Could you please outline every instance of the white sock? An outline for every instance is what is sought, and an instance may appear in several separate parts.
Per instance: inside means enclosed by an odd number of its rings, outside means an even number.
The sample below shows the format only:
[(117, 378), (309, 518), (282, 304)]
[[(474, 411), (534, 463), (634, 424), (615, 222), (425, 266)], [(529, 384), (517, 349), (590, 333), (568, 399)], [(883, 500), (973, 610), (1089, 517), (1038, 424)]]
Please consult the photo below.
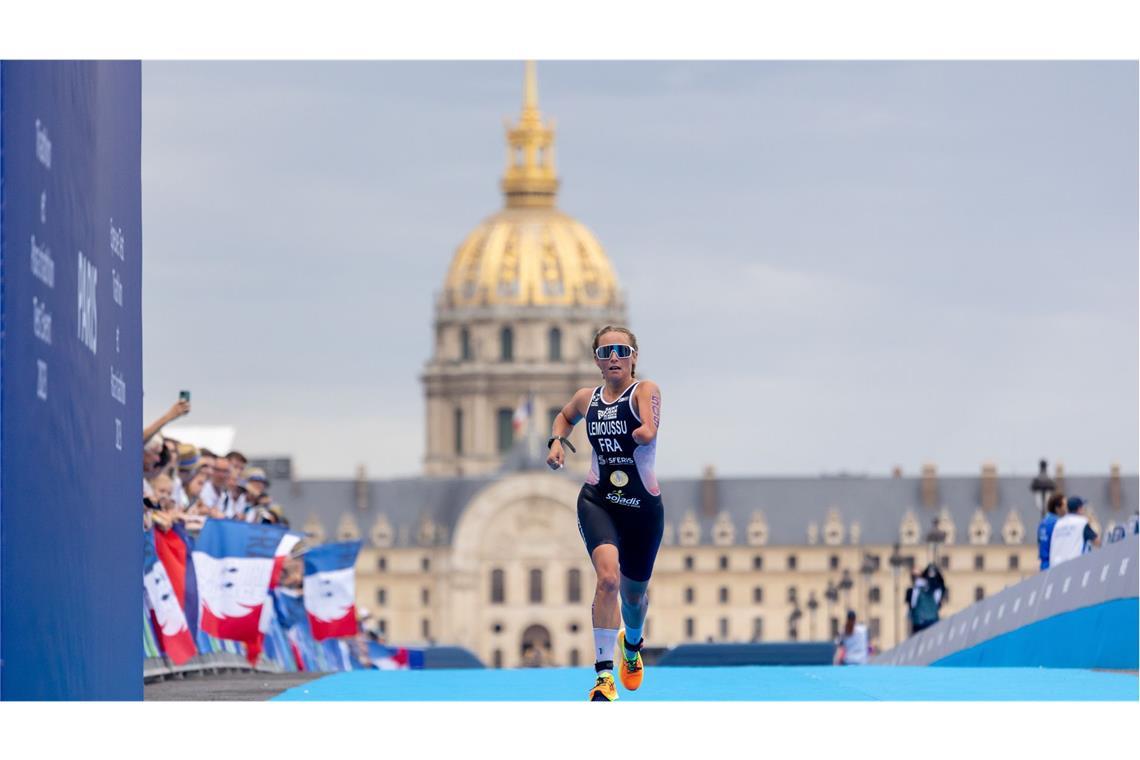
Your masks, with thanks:
[[(612, 661), (618, 633), (618, 629), (614, 629), (594, 628), (595, 656), (595, 662)], [(599, 675), (602, 673), (610, 673), (612, 676), (612, 670), (605, 670), (603, 671), (598, 671)]]

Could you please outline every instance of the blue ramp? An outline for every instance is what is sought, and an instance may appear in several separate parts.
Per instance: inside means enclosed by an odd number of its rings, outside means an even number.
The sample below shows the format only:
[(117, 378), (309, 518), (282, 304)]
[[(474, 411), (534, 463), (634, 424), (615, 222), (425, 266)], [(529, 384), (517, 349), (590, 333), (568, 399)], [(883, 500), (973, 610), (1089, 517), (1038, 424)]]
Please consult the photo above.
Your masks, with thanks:
[[(635, 693), (618, 689), (622, 701), (970, 701), (1089, 701), (1135, 701), (1140, 698), (1137, 676), (1081, 670), (1027, 668), (819, 667), (676, 667), (647, 669), (644, 686)], [(317, 701), (582, 701), (593, 682), (593, 671), (589, 667), (564, 669), (357, 671), (333, 674), (285, 691), (277, 700)]]

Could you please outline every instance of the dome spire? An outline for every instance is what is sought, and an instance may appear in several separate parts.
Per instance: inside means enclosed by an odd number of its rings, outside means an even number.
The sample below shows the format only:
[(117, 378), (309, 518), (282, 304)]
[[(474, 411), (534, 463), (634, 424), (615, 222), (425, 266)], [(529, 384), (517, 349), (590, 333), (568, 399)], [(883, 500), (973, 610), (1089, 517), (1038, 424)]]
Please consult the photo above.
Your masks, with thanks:
[(507, 128), (508, 157), (507, 168), (501, 183), (508, 207), (550, 207), (554, 205), (558, 184), (554, 163), (554, 129), (552, 120), (544, 123), (538, 107), (538, 98), (536, 68), (534, 61), (526, 61), (524, 72), (524, 87), (522, 111), (516, 124)]

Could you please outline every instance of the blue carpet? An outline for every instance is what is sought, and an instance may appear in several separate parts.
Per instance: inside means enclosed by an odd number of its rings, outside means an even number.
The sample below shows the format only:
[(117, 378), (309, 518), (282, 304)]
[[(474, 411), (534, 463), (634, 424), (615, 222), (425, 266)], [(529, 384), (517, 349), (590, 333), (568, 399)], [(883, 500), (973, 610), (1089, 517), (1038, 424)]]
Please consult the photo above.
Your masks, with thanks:
[[(647, 669), (644, 686), (635, 693), (618, 689), (622, 701), (865, 701), (874, 700), (919, 701), (1025, 700), (1036, 701), (1139, 700), (1140, 692), (1137, 676), (1072, 669), (909, 667), (818, 667), (667, 667)], [(367, 700), (408, 701), (581, 701), (594, 681), (592, 668), (564, 668), (560, 669), (369, 671), (335, 673), (283, 692), (276, 700), (344, 701)]]

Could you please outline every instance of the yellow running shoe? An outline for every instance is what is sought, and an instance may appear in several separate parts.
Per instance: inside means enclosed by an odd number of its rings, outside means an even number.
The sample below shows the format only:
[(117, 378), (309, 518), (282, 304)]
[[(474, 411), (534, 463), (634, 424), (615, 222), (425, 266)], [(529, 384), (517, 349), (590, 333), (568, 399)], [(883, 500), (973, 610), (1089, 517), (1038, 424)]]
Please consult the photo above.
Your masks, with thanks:
[(630, 660), (625, 649), (625, 630), (621, 629), (618, 634), (616, 658), (619, 662), (619, 676), (624, 688), (631, 691), (638, 689), (642, 683), (644, 670), (643, 660), (639, 650), (634, 658)]
[(594, 702), (606, 701), (609, 702), (615, 701), (619, 698), (616, 689), (612, 675), (608, 674), (602, 674), (597, 677), (595, 685), (589, 692), (589, 701)]

